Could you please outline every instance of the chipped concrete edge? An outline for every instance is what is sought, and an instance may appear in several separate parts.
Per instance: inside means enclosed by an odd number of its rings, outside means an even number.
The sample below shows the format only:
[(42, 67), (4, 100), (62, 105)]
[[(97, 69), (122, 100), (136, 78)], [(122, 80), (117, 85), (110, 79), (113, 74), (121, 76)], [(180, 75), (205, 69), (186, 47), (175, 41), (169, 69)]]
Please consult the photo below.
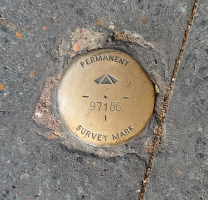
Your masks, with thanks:
[(110, 33), (110, 37), (111, 37), (116, 40), (121, 40), (127, 42), (133, 43), (139, 45), (140, 45), (146, 49), (149, 50), (154, 49), (154, 45), (150, 43), (145, 41), (142, 35), (141, 35), (137, 33), (128, 31), (129, 30), (124, 30), (119, 32), (115, 32), (111, 34)]
[[(61, 77), (61, 75), (60, 75), (56, 77), (50, 77), (47, 79), (42, 92), (39, 100), (34, 112), (34, 114), (32, 118), (36, 123), (39, 123), (44, 125), (48, 128), (54, 131), (53, 135), (50, 137), (54, 137), (56, 135), (61, 136), (62, 134), (60, 130), (61, 121), (55, 118), (50, 109), (51, 104), (52, 106), (51, 99), (51, 94), (54, 88), (54, 86), (58, 84)], [(49, 137), (49, 139), (53, 139), (51, 138)]]
[[(42, 92), (39, 100), (34, 112), (32, 119), (37, 123), (43, 124), (43, 125), (54, 132), (46, 138), (51, 139), (60, 138), (64, 139), (68, 137), (64, 130), (62, 132), (60, 127), (62, 123), (60, 119), (54, 115), (51, 110), (50, 106), (52, 106), (51, 97), (54, 88), (58, 85), (62, 75), (55, 77), (50, 77), (47, 79)], [(104, 48), (104, 45), (101, 44), (101, 42), (103, 35), (98, 32), (94, 33), (93, 31), (86, 29), (81, 29), (78, 27), (73, 31), (75, 32), (68, 31), (69, 37), (67, 42), (65, 38), (62, 40), (60, 45), (58, 45), (58, 58), (65, 55), (69, 55), (70, 58), (72, 58), (78, 54), (83, 52), (83, 50), (91, 51), (100, 48)], [(120, 32), (115, 32), (108, 35), (106, 42), (108, 42), (109, 38), (117, 40), (121, 40), (125, 42), (133, 43), (139, 45), (143, 47), (147, 50), (151, 50), (155, 46), (145, 41), (141, 35), (125, 30)], [(126, 153), (133, 153), (138, 154), (132, 150), (126, 151), (122, 151), (121, 147), (116, 147), (120, 150), (116, 151), (108, 150), (103, 150), (104, 148), (100, 147), (95, 150), (97, 155), (102, 156), (106, 156), (111, 157), (124, 155)], [(144, 150), (149, 153), (152, 152), (151, 141), (144, 145), (148, 147)], [(96, 39), (91, 39), (89, 34), (96, 35)], [(83, 149), (76, 145), (72, 145), (76, 149)], [(84, 36), (86, 32), (87, 37)], [(154, 71), (152, 75), (155, 75)], [(84, 41), (81, 39), (84, 38)], [(92, 44), (89, 46), (87, 45)], [(88, 38), (88, 40), (85, 39)]]

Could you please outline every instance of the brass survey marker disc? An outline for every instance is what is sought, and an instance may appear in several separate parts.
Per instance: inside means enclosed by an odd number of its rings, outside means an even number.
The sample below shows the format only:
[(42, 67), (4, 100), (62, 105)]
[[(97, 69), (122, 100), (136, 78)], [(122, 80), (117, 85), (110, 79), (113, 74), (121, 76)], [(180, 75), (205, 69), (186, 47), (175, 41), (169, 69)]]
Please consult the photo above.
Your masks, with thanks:
[(154, 106), (154, 91), (152, 83), (148, 76), (137, 61), (125, 53), (115, 50), (105, 49), (107, 50), (99, 50), (88, 53), (74, 60), (65, 72), (61, 80), (58, 90), (58, 107), (65, 123), (69, 130), (77, 137), (83, 141), (93, 145), (104, 146), (114, 146), (127, 141), (135, 137), (144, 129), (152, 114)]

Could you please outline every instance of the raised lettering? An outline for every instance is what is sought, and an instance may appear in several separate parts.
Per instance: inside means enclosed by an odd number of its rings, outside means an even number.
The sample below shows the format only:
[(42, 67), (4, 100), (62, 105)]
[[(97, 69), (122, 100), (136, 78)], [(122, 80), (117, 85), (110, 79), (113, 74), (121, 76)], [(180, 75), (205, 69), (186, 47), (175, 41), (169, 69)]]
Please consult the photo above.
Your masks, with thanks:
[(102, 134), (98, 134), (98, 140), (101, 141)]
[(100, 55), (99, 59), (97, 55), (96, 57), (96, 61), (102, 61), (102, 55)]
[(115, 58), (115, 62), (118, 62), (118, 58), (120, 57), (116, 56)]
[(108, 59), (107, 55), (104, 55), (104, 57), (103, 62), (106, 58), (107, 61)]
[(115, 134), (117, 135), (113, 134), (112, 133), (113, 139), (113, 140), (118, 139), (119, 139), (119, 133)]
[(91, 133), (92, 132), (88, 130), (86, 134), (86, 137), (88, 134), (88, 138), (89, 137)]
[(119, 64), (120, 63), (124, 64), (125, 59), (120, 58)]
[(124, 129), (125, 132), (128, 136), (128, 133), (130, 133), (129, 129)]
[(84, 62), (79, 63), (81, 64), (84, 69)]
[(105, 138), (105, 142), (107, 139), (108, 135), (103, 135)]
[(121, 139), (122, 137), (122, 136), (126, 136), (127, 135), (123, 132), (121, 132)]
[(129, 128), (132, 132), (134, 128), (133, 128), (131, 124), (128, 128)]
[(80, 130), (82, 127), (82, 125), (77, 125), (79, 126), (75, 129)]
[(130, 62), (126, 60), (126, 62), (125, 66), (128, 66), (126, 65)]
[(92, 137), (94, 140), (97, 135), (97, 133), (94, 135), (93, 131), (92, 133)]
[(110, 55), (109, 57), (109, 61), (114, 61), (114, 56)]
[(91, 59), (91, 63), (95, 62), (94, 57), (89, 58)]
[(92, 63), (89, 63), (89, 59), (87, 59), (85, 60), (88, 65)]
[(84, 132), (83, 133), (84, 127), (81, 131), (82, 134), (85, 134), (86, 130), (86, 128)]

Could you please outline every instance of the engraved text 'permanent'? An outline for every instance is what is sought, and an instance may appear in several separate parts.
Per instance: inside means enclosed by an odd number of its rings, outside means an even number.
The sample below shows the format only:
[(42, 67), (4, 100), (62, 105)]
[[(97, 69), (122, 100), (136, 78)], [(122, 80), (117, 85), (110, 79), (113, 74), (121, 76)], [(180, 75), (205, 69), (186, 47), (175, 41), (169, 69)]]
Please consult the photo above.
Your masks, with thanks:
[(123, 65), (128, 66), (126, 65), (130, 62), (129, 61), (119, 57), (120, 56), (104, 55), (99, 55), (97, 56), (93, 56), (87, 59), (85, 59), (85, 61), (80, 63), (83, 68), (87, 65), (85, 64), (90, 65), (92, 63), (99, 61), (113, 61), (119, 63), (121, 63)]

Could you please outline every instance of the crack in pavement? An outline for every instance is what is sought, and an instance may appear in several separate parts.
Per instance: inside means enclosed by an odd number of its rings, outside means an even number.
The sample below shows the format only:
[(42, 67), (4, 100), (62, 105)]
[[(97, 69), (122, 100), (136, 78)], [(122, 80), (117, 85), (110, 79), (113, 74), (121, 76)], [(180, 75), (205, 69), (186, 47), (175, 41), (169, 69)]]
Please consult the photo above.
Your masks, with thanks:
[(141, 192), (139, 198), (139, 200), (143, 200), (145, 192), (148, 182), (152, 167), (154, 159), (155, 156), (159, 145), (162, 143), (163, 139), (163, 134), (162, 130), (164, 122), (167, 112), (169, 104), (172, 94), (174, 87), (175, 81), (180, 64), (185, 48), (187, 41), (193, 22), (197, 7), (199, 3), (199, 0), (195, 0), (191, 16), (188, 23), (182, 43), (181, 47), (180, 48), (179, 54), (175, 62), (175, 63), (171, 79), (170, 84), (164, 96), (163, 105), (163, 109), (161, 114), (159, 117), (159, 123), (157, 131), (155, 134), (153, 144), (153, 149), (151, 153), (150, 154), (149, 160), (142, 184), (142, 187)]

